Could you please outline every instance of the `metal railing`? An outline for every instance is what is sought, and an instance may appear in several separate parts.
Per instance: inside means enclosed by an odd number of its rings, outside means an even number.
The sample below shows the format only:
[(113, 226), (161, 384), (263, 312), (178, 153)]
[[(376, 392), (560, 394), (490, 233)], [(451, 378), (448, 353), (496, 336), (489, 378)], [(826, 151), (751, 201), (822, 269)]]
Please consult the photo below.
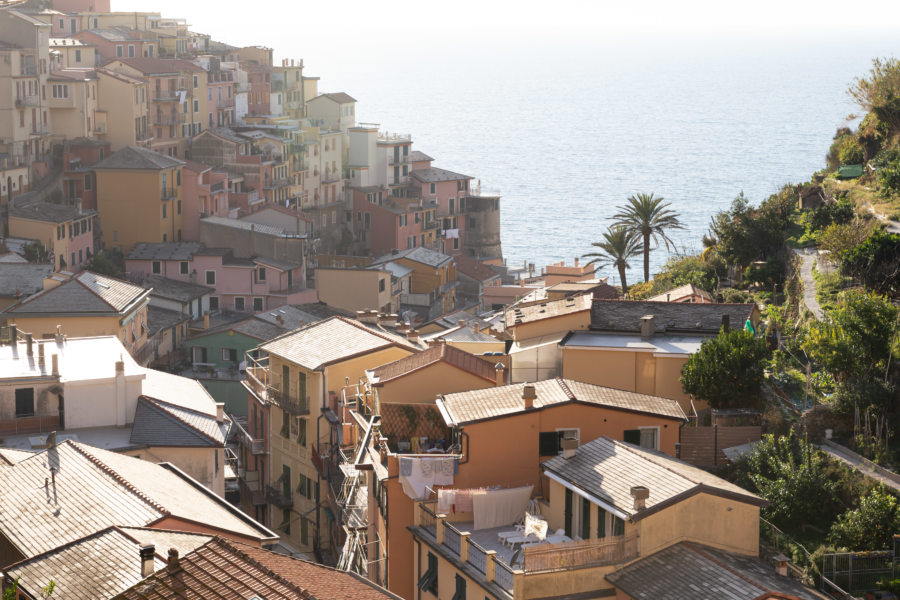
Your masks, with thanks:
[(420, 513), (420, 527), (434, 537), (436, 537), (436, 525), (437, 521), (435, 512), (428, 508), (427, 504), (423, 502), (418, 505)]
[(285, 494), (285, 490), (271, 485), (266, 485), (266, 502), (283, 509), (287, 509), (293, 507), (293, 503), (292, 494), (289, 493)]
[(514, 587), (514, 577), (512, 569), (513, 568), (498, 560), (495, 563), (495, 571), (494, 582), (502, 588), (511, 591)]
[(460, 531), (454, 527), (449, 522), (444, 521), (444, 544), (458, 556), (460, 553), (460, 548), (461, 538)]
[(482, 574), (486, 574), (487, 557), (486, 550), (470, 539), (469, 542), (469, 550), (467, 562), (475, 568)]

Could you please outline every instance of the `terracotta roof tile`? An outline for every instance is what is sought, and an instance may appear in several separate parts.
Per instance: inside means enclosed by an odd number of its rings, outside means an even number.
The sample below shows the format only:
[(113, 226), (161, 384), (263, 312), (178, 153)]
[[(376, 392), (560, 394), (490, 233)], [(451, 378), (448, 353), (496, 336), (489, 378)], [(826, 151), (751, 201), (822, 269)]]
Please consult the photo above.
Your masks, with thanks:
[(424, 351), (417, 353), (377, 368), (372, 371), (378, 385), (409, 374), (439, 362), (444, 362), (464, 371), (483, 378), (491, 382), (495, 381), (495, 369), (494, 364), (446, 343), (440, 343)]
[(500, 278), (499, 274), (483, 263), (473, 258), (463, 255), (458, 255), (455, 259), (458, 273), (463, 274), (472, 279), (479, 281), (484, 282)]
[[(558, 378), (533, 383), (536, 389), (536, 398), (533, 403), (534, 409), (572, 402), (581, 402), (610, 408), (655, 415), (680, 420), (685, 420), (684, 412), (675, 400), (631, 392)], [(443, 407), (443, 412), (451, 418), (449, 424), (462, 424), (526, 411), (522, 398), (525, 382), (509, 385), (444, 395), (437, 403)]]

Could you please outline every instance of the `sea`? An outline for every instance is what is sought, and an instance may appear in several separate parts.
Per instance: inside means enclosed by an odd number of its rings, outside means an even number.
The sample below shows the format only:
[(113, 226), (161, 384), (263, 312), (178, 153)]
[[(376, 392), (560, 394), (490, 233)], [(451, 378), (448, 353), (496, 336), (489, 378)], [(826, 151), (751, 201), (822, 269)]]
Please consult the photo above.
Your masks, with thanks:
[[(895, 55), (900, 48), (897, 36), (858, 36), (854, 38), (809, 33), (768, 38), (673, 38), (652, 43), (640, 36), (615, 40), (563, 40), (551, 46), (518, 41), (447, 44), (439, 41), (392, 53), (373, 49), (351, 60), (307, 62), (305, 72), (321, 76), (319, 91), (346, 91), (356, 98), (358, 121), (379, 123), (386, 132), (412, 134), (414, 147), (435, 158), (434, 165), (477, 177), (483, 190), (502, 194), (502, 245), (508, 265), (536, 264), (535, 268), (585, 255), (610, 224), (612, 216), (631, 194), (652, 193), (669, 201), (686, 228), (670, 232), (677, 253), (699, 252), (713, 214), (728, 207), (740, 192), (757, 204), (786, 184), (807, 181), (823, 164), (836, 128), (853, 123), (852, 114), (861, 112), (845, 92), (856, 76), (866, 75), (874, 57)], [(657, 272), (672, 254), (662, 246), (651, 251), (651, 273)], [(639, 257), (630, 262), (629, 283), (642, 278), (642, 261)], [(615, 282), (618, 276), (611, 267), (597, 273)]]

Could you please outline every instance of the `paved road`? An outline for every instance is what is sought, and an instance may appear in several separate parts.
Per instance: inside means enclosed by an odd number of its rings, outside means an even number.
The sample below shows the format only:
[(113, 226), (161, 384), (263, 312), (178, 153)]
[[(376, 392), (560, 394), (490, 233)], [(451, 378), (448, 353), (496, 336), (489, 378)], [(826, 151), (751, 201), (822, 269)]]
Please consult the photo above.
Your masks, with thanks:
[(813, 314), (817, 320), (821, 320), (823, 316), (823, 312), (815, 296), (816, 288), (816, 284), (812, 272), (813, 266), (815, 263), (817, 255), (815, 248), (806, 248), (804, 249), (794, 249), (794, 251), (801, 259), (800, 275), (803, 287), (803, 299), (806, 306)]
[(830, 456), (846, 464), (866, 476), (876, 480), (895, 490), (900, 491), (900, 483), (879, 473), (860, 461), (855, 457), (849, 454), (844, 453), (839, 449), (822, 444), (818, 447)]

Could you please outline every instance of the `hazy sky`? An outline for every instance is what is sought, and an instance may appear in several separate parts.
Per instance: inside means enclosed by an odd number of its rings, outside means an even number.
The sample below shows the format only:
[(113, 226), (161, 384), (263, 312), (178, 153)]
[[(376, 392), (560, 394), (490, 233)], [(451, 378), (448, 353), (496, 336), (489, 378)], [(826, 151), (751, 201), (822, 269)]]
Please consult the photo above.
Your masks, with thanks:
[(864, 14), (855, 14), (847, 1), (825, 0), (803, 3), (791, 0), (756, 0), (741, 3), (706, 0), (634, 0), (627, 2), (600, 0), (511, 0), (396, 1), (346, 0), (339, 2), (288, 2), (272, 0), (239, 1), (235, 0), (112, 0), (113, 11), (160, 11), (166, 16), (186, 18), (194, 29), (236, 45), (260, 44), (274, 47), (277, 53), (287, 54), (286, 43), (309, 60), (326, 55), (351, 58), (374, 47), (427, 53), (430, 43), (473, 44), (514, 40), (518, 43), (624, 36), (629, 42), (652, 45), (660, 40), (741, 34), (745, 37), (776, 34), (789, 37), (831, 32), (836, 43), (848, 43), (841, 34), (882, 33), (896, 28), (900, 20), (900, 3), (895, 0), (875, 0), (865, 3)]

